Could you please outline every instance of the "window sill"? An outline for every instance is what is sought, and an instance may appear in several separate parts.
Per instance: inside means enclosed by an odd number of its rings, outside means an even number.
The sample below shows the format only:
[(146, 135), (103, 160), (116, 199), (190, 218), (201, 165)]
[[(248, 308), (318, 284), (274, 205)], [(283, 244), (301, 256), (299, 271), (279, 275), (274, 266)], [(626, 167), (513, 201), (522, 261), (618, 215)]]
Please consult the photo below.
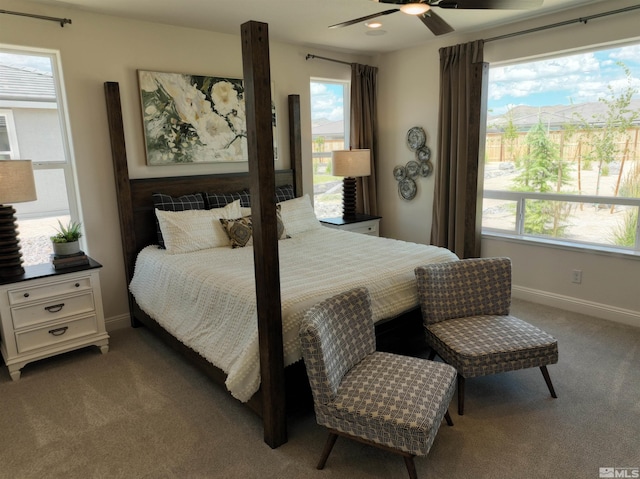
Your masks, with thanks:
[(638, 251), (625, 249), (602, 245), (597, 245), (582, 243), (568, 242), (554, 239), (544, 238), (523, 237), (518, 235), (484, 230), (482, 233), (482, 238), (505, 241), (533, 246), (551, 248), (565, 250), (582, 253), (596, 254), (621, 258), (628, 260), (640, 260), (640, 252)]

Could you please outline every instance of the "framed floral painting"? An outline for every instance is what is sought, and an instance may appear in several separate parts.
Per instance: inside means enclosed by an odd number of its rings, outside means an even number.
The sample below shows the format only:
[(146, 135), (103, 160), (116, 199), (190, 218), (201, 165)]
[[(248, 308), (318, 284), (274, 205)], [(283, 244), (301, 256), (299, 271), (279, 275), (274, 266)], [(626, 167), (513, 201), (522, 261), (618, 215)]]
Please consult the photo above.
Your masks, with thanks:
[[(147, 165), (160, 165), (248, 161), (244, 89), (243, 81), (239, 79), (137, 70), (142, 108)], [(272, 119), (274, 131), (274, 155), (277, 159), (275, 105), (272, 101)]]

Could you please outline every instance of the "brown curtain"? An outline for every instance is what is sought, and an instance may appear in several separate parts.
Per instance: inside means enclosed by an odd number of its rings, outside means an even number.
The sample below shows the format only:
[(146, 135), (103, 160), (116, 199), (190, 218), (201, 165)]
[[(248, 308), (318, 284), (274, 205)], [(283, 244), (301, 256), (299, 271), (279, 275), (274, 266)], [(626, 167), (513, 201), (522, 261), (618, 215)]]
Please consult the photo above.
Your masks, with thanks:
[(480, 246), (483, 166), (484, 148), (484, 135), (486, 128), (486, 113), (483, 106), (486, 102), (486, 80), (489, 65), (483, 62), (483, 40), (473, 42), (440, 49), (440, 95), (438, 136), (439, 141), (435, 181), (434, 203), (431, 236), (431, 244), (448, 248), (461, 258), (480, 257)]
[(357, 201), (356, 212), (363, 213), (377, 216), (376, 170), (377, 134), (377, 102), (376, 98), (377, 68), (361, 64), (351, 63), (351, 70), (350, 147), (354, 149), (371, 149), (371, 176), (357, 179)]

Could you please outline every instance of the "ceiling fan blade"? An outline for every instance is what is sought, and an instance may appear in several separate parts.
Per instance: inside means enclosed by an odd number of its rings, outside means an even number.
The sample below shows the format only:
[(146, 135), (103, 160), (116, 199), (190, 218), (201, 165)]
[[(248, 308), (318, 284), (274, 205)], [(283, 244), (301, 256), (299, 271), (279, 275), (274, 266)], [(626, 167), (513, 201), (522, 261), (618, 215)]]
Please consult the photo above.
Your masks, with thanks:
[(449, 24), (432, 10), (430, 10), (425, 13), (421, 15), (418, 15), (418, 17), (431, 31), (435, 35), (441, 35), (455, 31)]
[(333, 25), (329, 26), (329, 28), (339, 28), (349, 26), (369, 20), (378, 17), (388, 15), (400, 11), (399, 9), (395, 8), (363, 17), (347, 21)]
[(523, 10), (534, 9), (542, 6), (544, 0), (443, 0), (434, 5), (443, 8), (472, 9), (494, 9)]

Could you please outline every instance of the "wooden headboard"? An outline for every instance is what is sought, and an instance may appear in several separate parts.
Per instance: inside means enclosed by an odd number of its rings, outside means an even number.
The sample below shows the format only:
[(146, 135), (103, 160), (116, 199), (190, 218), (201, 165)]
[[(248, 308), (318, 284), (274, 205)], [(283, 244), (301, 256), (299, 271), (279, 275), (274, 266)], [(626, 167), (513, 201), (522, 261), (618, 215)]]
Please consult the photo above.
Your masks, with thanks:
[[(127, 282), (131, 280), (134, 271), (135, 259), (139, 251), (146, 246), (157, 243), (155, 217), (152, 193), (164, 193), (175, 197), (198, 192), (221, 193), (231, 193), (250, 187), (250, 178), (248, 172), (171, 177), (129, 179), (122, 119), (119, 86), (116, 82), (105, 82), (105, 91), (115, 176)], [(275, 171), (275, 186), (293, 185), (296, 196), (302, 196), (301, 174), (299, 108), (299, 95), (289, 95), (291, 169)]]

